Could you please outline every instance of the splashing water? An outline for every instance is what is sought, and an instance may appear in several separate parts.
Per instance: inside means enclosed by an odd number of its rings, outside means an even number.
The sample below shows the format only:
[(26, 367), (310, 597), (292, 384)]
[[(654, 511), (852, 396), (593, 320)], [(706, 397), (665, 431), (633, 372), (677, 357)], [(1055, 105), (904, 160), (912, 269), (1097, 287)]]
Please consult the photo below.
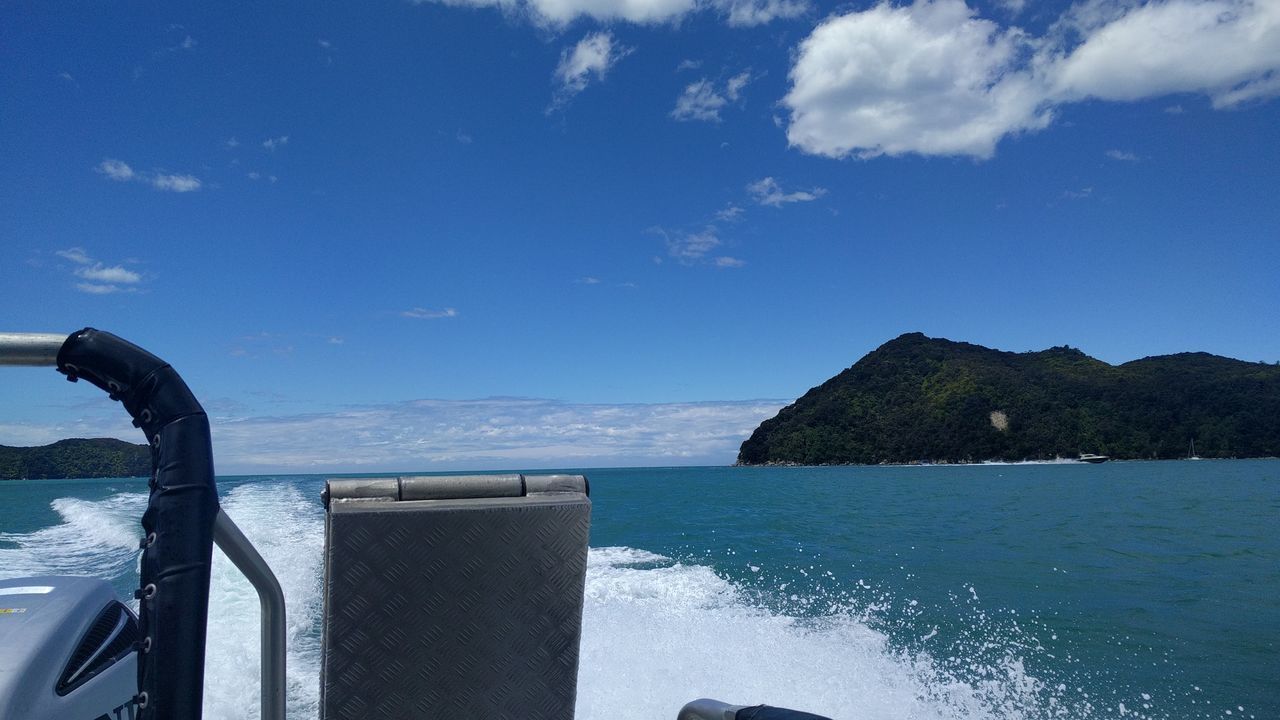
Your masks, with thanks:
[[(713, 559), (677, 560), (632, 547), (599, 547), (589, 551), (576, 716), (584, 720), (669, 720), (685, 702), (705, 695), (740, 704), (766, 703), (799, 708), (839, 719), (1026, 720), (1169, 717), (1146, 692), (1101, 701), (1087, 669), (1072, 669), (1068, 659), (1047, 670), (1045, 659), (1069, 650), (1047, 626), (1009, 610), (984, 609), (975, 586), (958, 589), (945, 611), (956, 626), (941, 633), (920, 604), (861, 581), (843, 583), (811, 564), (789, 568), (753, 558), (739, 580), (730, 579)], [(313, 497), (288, 480), (236, 485), (222, 498), (222, 505), (271, 566), (284, 589), (288, 611), (288, 706), (291, 719), (318, 717), (322, 590), (323, 512)], [(147, 501), (144, 493), (119, 493), (97, 501), (63, 497), (51, 502), (60, 522), (26, 533), (0, 533), (0, 575), (87, 574), (114, 579), (118, 588), (136, 585), (138, 519)], [(223, 720), (259, 718), (259, 607), (256, 592), (220, 552), (215, 550), (211, 586), (205, 698), (205, 718)]]

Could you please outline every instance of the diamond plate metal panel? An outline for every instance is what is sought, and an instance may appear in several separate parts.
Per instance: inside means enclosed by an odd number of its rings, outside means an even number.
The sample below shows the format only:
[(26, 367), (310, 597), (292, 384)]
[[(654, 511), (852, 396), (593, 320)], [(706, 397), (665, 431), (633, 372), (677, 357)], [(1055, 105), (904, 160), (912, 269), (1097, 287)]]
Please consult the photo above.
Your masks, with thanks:
[(336, 503), (326, 518), (325, 587), (321, 717), (327, 720), (383, 718), (436, 720), (502, 719), (519, 720), (572, 720), (574, 712), (580, 630), (591, 502), (581, 493), (554, 496), (442, 501)]

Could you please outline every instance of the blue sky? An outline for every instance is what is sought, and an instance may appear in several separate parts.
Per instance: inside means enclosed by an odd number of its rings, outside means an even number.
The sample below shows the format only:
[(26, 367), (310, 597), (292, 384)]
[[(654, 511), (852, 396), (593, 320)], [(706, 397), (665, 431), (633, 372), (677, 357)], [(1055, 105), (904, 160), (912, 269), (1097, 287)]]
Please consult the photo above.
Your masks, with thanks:
[[(898, 333), (916, 331), (1020, 352), (1068, 343), (1110, 363), (1191, 349), (1274, 363), (1280, 346), (1280, 2), (1225, 0), (852, 4), (793, 0), (457, 0), (449, 3), (272, 3), (250, 6), (53, 3), (0, 10), (0, 323), (4, 329), (63, 332), (91, 324), (134, 340), (175, 364), (212, 412), (221, 471), (435, 469), (729, 462), (757, 422)], [(36, 444), (69, 435), (136, 435), (108, 402), (39, 370), (8, 370), (0, 381), (0, 444)]]

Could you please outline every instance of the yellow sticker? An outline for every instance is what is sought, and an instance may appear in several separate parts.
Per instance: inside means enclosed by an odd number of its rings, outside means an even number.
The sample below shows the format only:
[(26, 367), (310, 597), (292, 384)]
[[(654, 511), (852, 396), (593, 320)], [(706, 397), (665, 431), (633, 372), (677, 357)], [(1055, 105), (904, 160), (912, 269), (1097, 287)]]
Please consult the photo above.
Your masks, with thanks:
[(25, 608), (0, 608), (0, 615), (16, 614), (25, 613), (27, 609)]

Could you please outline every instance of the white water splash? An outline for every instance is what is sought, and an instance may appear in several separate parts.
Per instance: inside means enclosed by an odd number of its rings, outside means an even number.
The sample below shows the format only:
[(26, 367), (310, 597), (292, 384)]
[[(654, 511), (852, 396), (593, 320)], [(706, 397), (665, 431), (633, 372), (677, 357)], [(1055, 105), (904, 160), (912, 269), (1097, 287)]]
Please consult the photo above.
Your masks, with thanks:
[[(670, 720), (687, 700), (709, 695), (732, 703), (791, 706), (842, 720), (987, 720), (1110, 717), (1109, 710), (1072, 695), (1065, 685), (1048, 686), (1024, 667), (1021, 644), (976, 620), (972, 629), (997, 658), (975, 663), (975, 654), (932, 657), (922, 650), (906, 651), (878, 629), (883, 607), (825, 597), (793, 597), (793, 610), (768, 609), (759, 603), (759, 588), (749, 589), (725, 579), (707, 565), (681, 563), (637, 548), (607, 547), (590, 550), (588, 562), (577, 715), (582, 720)], [(288, 602), (289, 716), (295, 720), (318, 717), (323, 523), (322, 508), (287, 481), (236, 486), (222, 501), (223, 506), (277, 574)], [(17, 548), (0, 549), (0, 575), (89, 574), (122, 580), (136, 573), (138, 523), (146, 495), (129, 492), (94, 502), (65, 497), (52, 503), (62, 522), (33, 532), (0, 534)], [(256, 592), (220, 552), (215, 551), (211, 585), (205, 704), (207, 720), (251, 720), (259, 717), (259, 610)], [(1128, 707), (1129, 717), (1143, 717)]]
[(96, 502), (74, 498), (59, 498), (51, 503), (62, 522), (32, 532), (22, 533), (0, 532), (0, 541), (17, 546), (12, 548), (0, 548), (0, 571), (6, 578), (42, 575), (85, 575), (111, 578), (136, 570), (141, 532), (139, 520), (146, 506), (146, 495), (139, 493), (120, 493)]
[[(236, 486), (221, 502), (224, 510), (258, 550), (278, 578), (286, 598), (288, 689), (289, 716), (297, 718), (315, 718), (318, 714), (319, 692), (319, 626), (322, 603), (321, 590), (323, 538), (323, 517), (318, 504), (307, 500), (297, 488), (286, 482)], [(219, 549), (215, 549), (211, 579), (204, 710), (208, 720), (251, 720), (260, 717), (260, 608), (256, 591)]]

